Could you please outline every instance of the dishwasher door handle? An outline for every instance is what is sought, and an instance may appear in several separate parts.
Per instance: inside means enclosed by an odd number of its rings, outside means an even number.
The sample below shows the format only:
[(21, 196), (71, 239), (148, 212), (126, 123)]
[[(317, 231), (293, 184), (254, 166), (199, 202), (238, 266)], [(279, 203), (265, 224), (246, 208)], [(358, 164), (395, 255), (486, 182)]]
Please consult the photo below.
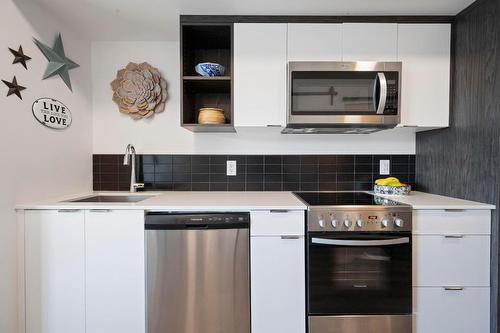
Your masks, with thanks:
[(208, 229), (208, 225), (206, 224), (200, 224), (194, 223), (192, 224), (185, 224), (186, 229)]

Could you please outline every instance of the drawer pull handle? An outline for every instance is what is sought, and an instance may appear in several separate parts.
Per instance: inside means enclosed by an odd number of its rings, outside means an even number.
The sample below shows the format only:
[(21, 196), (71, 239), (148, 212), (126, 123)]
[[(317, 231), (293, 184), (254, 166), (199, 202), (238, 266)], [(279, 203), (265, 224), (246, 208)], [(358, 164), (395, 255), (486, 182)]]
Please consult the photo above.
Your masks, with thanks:
[(445, 238), (452, 239), (460, 239), (464, 238), (464, 235), (444, 235)]
[(288, 213), (289, 211), (290, 210), (286, 210), (274, 209), (275, 210), (270, 210), (270, 213)]
[(445, 212), (458, 212), (456, 213), (460, 212), (464, 212), (466, 210), (462, 209), (444, 209)]
[(444, 287), (443, 286), (444, 290), (449, 291), (463, 291), (464, 288), (462, 287)]
[(107, 213), (112, 211), (109, 209), (91, 209), (90, 212), (101, 213)]
[(58, 212), (61, 213), (73, 213), (81, 211), (80, 209), (58, 209)]
[(285, 240), (289, 240), (298, 239), (301, 237), (298, 235), (281, 235), (281, 239)]

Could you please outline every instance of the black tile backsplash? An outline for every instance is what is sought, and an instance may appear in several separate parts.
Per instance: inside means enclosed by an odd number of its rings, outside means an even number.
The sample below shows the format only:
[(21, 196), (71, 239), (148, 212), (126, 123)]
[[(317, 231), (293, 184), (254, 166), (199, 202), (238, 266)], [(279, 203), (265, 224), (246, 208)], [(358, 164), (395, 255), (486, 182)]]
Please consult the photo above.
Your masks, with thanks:
[[(415, 155), (136, 155), (137, 180), (145, 183), (145, 190), (203, 191), (310, 191), (371, 190), (376, 179), (388, 177), (379, 175), (379, 160), (388, 158), (391, 162), (391, 175), (397, 177), (403, 182), (408, 183), (415, 187)], [(123, 166), (123, 155), (97, 155), (93, 155), (93, 186), (95, 191), (108, 191), (129, 190), (130, 166)], [(237, 164), (237, 176), (226, 176), (226, 160), (235, 160)]]

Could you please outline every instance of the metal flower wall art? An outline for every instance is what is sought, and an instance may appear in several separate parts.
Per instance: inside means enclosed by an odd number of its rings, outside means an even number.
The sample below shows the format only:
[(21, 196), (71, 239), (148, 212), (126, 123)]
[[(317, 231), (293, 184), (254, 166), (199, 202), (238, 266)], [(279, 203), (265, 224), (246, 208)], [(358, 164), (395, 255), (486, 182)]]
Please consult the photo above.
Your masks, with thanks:
[(157, 69), (145, 62), (140, 64), (130, 62), (126, 67), (118, 71), (116, 79), (110, 83), (114, 93), (113, 100), (118, 106), (120, 112), (130, 115), (134, 119), (150, 118), (153, 114), (164, 111), (167, 98), (167, 84)]

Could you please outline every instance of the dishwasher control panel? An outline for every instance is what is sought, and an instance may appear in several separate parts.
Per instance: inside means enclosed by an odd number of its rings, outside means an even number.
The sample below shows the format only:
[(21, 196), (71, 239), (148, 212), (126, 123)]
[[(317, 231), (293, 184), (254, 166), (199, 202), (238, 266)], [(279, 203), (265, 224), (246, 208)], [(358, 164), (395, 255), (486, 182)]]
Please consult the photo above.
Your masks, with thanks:
[(200, 212), (148, 212), (146, 215), (145, 224), (146, 230), (151, 229), (216, 229), (239, 228), (249, 228), (250, 218), (250, 214), (248, 213), (234, 212), (236, 213), (229, 212), (225, 213), (209, 212), (210, 213)]

